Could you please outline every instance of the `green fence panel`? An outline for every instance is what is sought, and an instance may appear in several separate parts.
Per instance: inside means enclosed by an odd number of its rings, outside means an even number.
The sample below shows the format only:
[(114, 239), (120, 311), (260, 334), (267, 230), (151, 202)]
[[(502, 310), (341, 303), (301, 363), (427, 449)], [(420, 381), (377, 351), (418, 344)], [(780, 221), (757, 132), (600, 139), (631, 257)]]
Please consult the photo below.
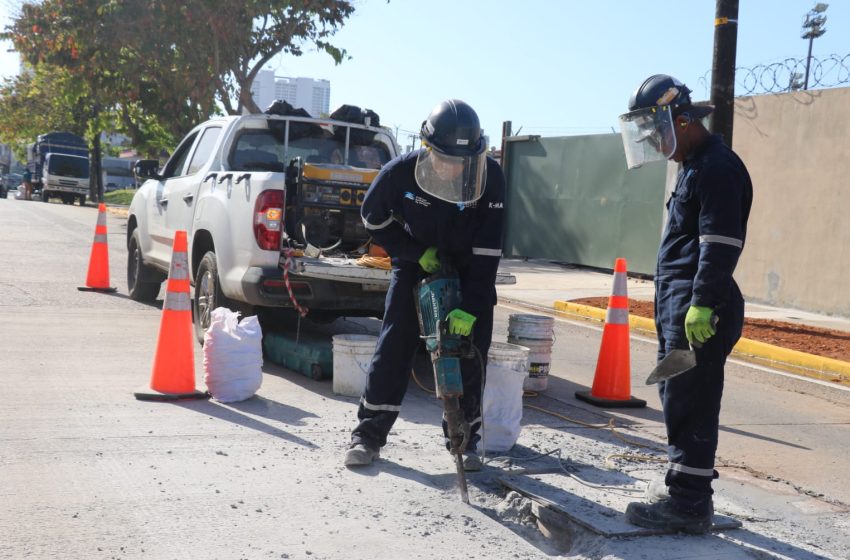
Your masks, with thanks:
[(664, 162), (653, 163), (632, 171), (627, 170), (620, 134), (601, 135), (521, 139), (515, 138), (507, 142), (504, 158), (507, 177), (506, 222), (504, 253), (506, 257), (528, 257), (609, 269), (613, 268), (615, 257), (627, 258), (630, 273), (654, 274), (656, 256), (662, 228), (666, 166)]

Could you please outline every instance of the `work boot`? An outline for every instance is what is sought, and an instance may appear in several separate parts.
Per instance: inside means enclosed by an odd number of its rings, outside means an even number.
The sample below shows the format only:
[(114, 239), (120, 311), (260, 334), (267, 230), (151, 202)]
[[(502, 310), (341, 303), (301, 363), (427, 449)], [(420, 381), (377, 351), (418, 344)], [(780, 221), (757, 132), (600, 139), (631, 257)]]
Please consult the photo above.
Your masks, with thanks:
[(481, 471), (482, 467), (482, 463), (480, 458), (478, 454), (474, 451), (466, 450), (463, 455), (463, 465), (464, 471), (469, 472), (476, 472)]
[(379, 450), (370, 447), (362, 443), (354, 443), (347, 451), (345, 455), (344, 465), (350, 467), (370, 465), (373, 461), (379, 457)]
[(645, 490), (644, 496), (647, 503), (651, 504), (670, 498), (669, 488), (664, 479), (656, 479), (649, 482)]
[(640, 527), (672, 532), (679, 531), (691, 534), (704, 534), (711, 528), (713, 513), (713, 506), (710, 502), (708, 511), (703, 514), (696, 514), (685, 512), (674, 507), (670, 499), (665, 499), (652, 504), (633, 502), (628, 504), (625, 514), (629, 522)]

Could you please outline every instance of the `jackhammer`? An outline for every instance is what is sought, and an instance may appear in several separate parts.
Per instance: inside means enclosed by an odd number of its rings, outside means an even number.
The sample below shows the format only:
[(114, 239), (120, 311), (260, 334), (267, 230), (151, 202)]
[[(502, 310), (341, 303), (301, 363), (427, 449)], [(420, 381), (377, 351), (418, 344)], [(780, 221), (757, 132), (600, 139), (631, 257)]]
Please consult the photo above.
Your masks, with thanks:
[(448, 313), (459, 306), (461, 301), (460, 282), (456, 274), (446, 271), (428, 277), (421, 281), (415, 295), (421, 335), (432, 361), (437, 398), (442, 400), (450, 447), (449, 451), (455, 458), (460, 495), (463, 502), (469, 504), (467, 485), (463, 465), (463, 455), (470, 438), (470, 428), (460, 407), (460, 399), (463, 395), (463, 383), (460, 364), (462, 359), (475, 358), (475, 350), (469, 337), (449, 334), (447, 317)]

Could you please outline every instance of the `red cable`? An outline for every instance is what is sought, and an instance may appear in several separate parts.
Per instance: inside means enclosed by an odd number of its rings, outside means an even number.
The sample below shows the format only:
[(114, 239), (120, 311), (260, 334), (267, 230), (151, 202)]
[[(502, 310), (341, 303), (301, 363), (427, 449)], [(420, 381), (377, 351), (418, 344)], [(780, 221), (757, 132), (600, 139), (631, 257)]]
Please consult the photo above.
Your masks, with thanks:
[(292, 290), (288, 274), (293, 253), (292, 249), (287, 248), (283, 250), (286, 257), (284, 268), (284, 280), (291, 302), (302, 318), (306, 316), (309, 310), (305, 307), (302, 307), (297, 301)]

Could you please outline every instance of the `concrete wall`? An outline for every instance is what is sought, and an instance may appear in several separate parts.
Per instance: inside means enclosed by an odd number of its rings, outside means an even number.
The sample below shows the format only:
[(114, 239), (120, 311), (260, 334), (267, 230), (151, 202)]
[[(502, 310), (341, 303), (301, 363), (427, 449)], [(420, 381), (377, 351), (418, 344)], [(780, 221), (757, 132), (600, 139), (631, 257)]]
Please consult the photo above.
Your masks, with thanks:
[(850, 193), (850, 127), (850, 88), (843, 88), (740, 98), (736, 100), (733, 147), (747, 165), (754, 185), (754, 200), (745, 250), (736, 272), (736, 278), (748, 300), (759, 301), (781, 306), (850, 317)]

